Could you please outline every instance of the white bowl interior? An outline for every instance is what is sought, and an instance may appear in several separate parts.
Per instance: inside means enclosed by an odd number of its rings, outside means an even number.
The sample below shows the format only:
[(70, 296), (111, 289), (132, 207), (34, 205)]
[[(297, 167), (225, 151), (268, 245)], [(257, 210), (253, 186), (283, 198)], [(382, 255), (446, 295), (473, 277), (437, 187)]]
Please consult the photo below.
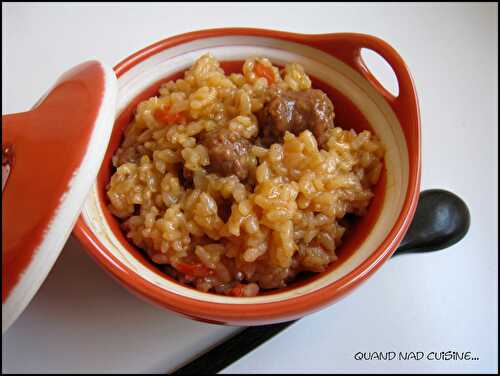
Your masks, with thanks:
[(161, 277), (144, 266), (122, 246), (111, 230), (103, 214), (104, 209), (99, 202), (96, 183), (93, 187), (83, 207), (82, 216), (87, 225), (96, 235), (108, 250), (119, 262), (119, 267), (131, 270), (150, 282), (162, 288), (180, 295), (204, 301), (235, 304), (250, 304), (274, 302), (309, 293), (319, 289), (341, 278), (353, 270), (369, 257), (386, 237), (396, 221), (402, 209), (408, 186), (409, 174), (408, 152), (404, 136), (397, 117), (385, 100), (363, 76), (341, 61), (317, 49), (294, 43), (271, 38), (244, 36), (227, 36), (202, 39), (182, 44), (158, 53), (141, 62), (125, 73), (118, 80), (119, 87), (117, 109), (117, 117), (134, 98), (154, 83), (179, 71), (187, 69), (202, 54), (209, 52), (220, 60), (243, 60), (250, 56), (255, 55), (268, 57), (273, 63), (282, 64), (289, 62), (297, 62), (304, 66), (306, 72), (316, 77), (341, 92), (360, 110), (382, 142), (385, 148), (386, 181), (384, 198), (378, 219), (365, 240), (353, 254), (337, 268), (315, 280), (293, 289), (268, 295), (242, 299), (205, 293), (186, 287)]

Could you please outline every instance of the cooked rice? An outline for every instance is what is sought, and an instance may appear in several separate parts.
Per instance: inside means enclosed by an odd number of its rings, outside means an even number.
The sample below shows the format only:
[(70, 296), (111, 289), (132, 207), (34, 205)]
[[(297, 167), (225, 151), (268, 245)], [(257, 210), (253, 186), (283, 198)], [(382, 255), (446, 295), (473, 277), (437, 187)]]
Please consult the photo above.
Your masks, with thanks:
[[(133, 244), (144, 250), (152, 261), (183, 283), (189, 284), (202, 291), (238, 296), (254, 296), (262, 289), (285, 287), (301, 271), (320, 272), (337, 259), (336, 252), (346, 229), (338, 223), (347, 213), (364, 215), (373, 195), (371, 189), (378, 180), (383, 166), (383, 149), (377, 138), (368, 131), (357, 132), (336, 127), (328, 131), (328, 141), (325, 149), (320, 149), (314, 136), (308, 129), (297, 136), (287, 132), (282, 144), (276, 143), (267, 148), (255, 145), (247, 156), (250, 167), (249, 177), (242, 182), (234, 175), (223, 177), (207, 171), (210, 161), (207, 149), (197, 141), (197, 136), (203, 132), (225, 127), (252, 141), (260, 131), (256, 115), (269, 99), (269, 82), (293, 91), (310, 89), (312, 82), (299, 64), (289, 63), (281, 71), (266, 58), (251, 58), (246, 60), (240, 73), (226, 75), (215, 58), (208, 53), (198, 59), (182, 78), (162, 85), (158, 95), (138, 104), (134, 118), (124, 131), (124, 139), (113, 157), (114, 173), (107, 188), (111, 212), (122, 221), (122, 228)], [(266, 67), (267, 77), (255, 73), (255, 64)], [(181, 169), (192, 175), (192, 186), (186, 183)]]

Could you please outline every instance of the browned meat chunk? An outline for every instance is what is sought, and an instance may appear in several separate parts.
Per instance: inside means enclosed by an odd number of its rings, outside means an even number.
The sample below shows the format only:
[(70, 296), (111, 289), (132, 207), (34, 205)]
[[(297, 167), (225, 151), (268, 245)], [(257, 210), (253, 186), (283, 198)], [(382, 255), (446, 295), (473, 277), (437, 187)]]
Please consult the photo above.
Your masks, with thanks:
[(200, 137), (199, 142), (207, 148), (210, 161), (208, 168), (209, 171), (217, 173), (223, 176), (235, 175), (242, 180), (248, 176), (248, 171), (249, 167), (248, 156), (250, 149), (252, 145), (247, 139), (243, 138), (237, 133), (225, 128), (223, 128), (204, 133)]
[(266, 146), (277, 142), (281, 142), (286, 130), (298, 136), (304, 130), (308, 129), (314, 134), (321, 148), (326, 141), (325, 131), (333, 127), (334, 112), (333, 105), (328, 97), (323, 91), (315, 89), (311, 89), (303, 91), (286, 91), (275, 89), (270, 100), (258, 114), (261, 142)]

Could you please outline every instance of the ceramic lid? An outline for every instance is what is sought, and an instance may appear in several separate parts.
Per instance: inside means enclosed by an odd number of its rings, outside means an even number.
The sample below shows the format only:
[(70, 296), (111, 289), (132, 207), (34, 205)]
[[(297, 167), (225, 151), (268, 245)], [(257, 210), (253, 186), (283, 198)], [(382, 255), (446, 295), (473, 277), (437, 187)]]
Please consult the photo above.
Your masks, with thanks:
[(87, 194), (92, 186), (104, 156), (114, 122), (117, 90), (116, 78), (112, 69), (98, 61), (89, 61), (76, 66), (61, 76), (54, 85), (37, 103), (31, 111), (2, 116), (2, 334), (14, 322), (31, 300), (51, 269), (71, 232)]

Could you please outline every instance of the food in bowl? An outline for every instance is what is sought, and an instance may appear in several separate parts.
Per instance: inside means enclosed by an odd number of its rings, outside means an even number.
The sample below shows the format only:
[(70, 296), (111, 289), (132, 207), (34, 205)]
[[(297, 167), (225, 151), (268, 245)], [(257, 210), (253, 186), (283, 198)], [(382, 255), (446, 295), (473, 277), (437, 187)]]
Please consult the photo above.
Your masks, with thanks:
[(200, 57), (184, 74), (183, 78), (167, 82), (160, 87), (159, 94), (140, 103), (132, 120), (124, 130), (124, 138), (113, 157), (114, 172), (106, 189), (110, 210), (121, 222), (122, 229), (134, 245), (143, 250), (153, 262), (178, 281), (202, 291), (234, 296), (255, 296), (261, 290), (285, 287), (302, 272), (320, 272), (337, 259), (336, 253), (346, 229), (345, 216), (349, 214), (361, 216), (365, 214), (373, 196), (373, 188), (379, 179), (383, 166), (384, 150), (378, 138), (367, 130), (357, 133), (335, 125), (334, 105), (325, 93), (311, 87), (311, 80), (299, 64), (289, 62), (281, 70), (266, 58), (252, 57), (244, 62), (241, 73), (226, 74), (214, 56), (207, 54)]

